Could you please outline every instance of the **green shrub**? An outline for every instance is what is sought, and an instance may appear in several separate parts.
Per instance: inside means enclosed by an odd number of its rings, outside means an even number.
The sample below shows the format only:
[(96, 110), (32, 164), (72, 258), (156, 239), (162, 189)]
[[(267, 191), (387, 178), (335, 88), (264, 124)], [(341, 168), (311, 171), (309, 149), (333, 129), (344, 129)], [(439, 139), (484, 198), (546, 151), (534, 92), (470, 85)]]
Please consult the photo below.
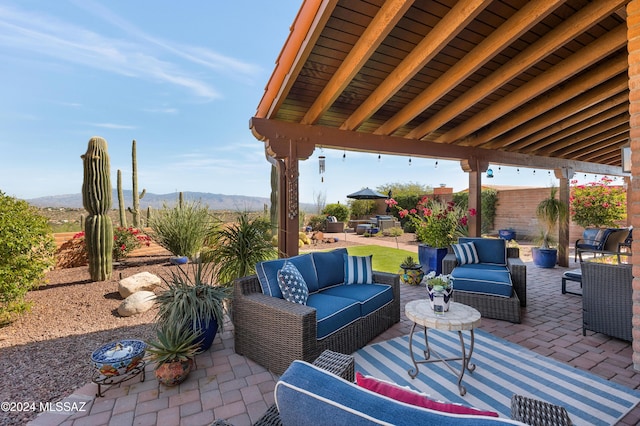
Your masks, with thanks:
[(375, 202), (372, 200), (349, 200), (349, 206), (351, 210), (351, 214), (356, 217), (368, 216), (372, 215), (375, 210)]
[(169, 251), (175, 256), (186, 256), (192, 259), (197, 255), (209, 240), (215, 231), (217, 223), (209, 212), (208, 208), (196, 202), (192, 203), (185, 202), (182, 207), (178, 206), (171, 208), (164, 205), (162, 209), (154, 213), (149, 219), (149, 226), (152, 230), (150, 237), (158, 244)]
[(326, 216), (320, 215), (312, 215), (309, 219), (308, 223), (311, 227), (313, 231), (319, 231), (324, 230), (325, 223), (326, 219)]
[(335, 216), (338, 222), (346, 222), (349, 218), (350, 211), (348, 206), (337, 203), (329, 204), (323, 209), (322, 214), (329, 216)]
[(54, 265), (55, 244), (46, 218), (38, 214), (36, 210), (26, 202), (6, 195), (0, 190), (0, 260), (0, 324), (9, 321), (13, 312), (21, 312), (28, 308), (23, 298), (29, 290), (35, 287), (44, 279), (46, 270)]

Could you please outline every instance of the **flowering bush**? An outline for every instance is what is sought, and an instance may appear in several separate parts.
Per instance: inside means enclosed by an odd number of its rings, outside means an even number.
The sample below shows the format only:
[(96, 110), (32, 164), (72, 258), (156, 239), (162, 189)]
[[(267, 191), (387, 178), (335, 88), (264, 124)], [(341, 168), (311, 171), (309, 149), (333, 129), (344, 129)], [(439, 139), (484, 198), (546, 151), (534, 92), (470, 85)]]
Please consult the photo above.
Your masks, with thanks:
[[(112, 255), (114, 261), (119, 261), (127, 257), (129, 253), (143, 245), (150, 246), (151, 238), (141, 233), (140, 230), (132, 227), (116, 227), (113, 233), (114, 237), (114, 241)], [(84, 251), (86, 251), (86, 246), (84, 243), (85, 232), (81, 231), (73, 236), (73, 239), (82, 239), (83, 244), (82, 246)]]
[(396, 201), (392, 199), (385, 200), (388, 205), (399, 209), (399, 216), (402, 218), (409, 218), (415, 227), (416, 238), (421, 242), (435, 248), (444, 248), (456, 242), (459, 236), (466, 235), (467, 231), (468, 218), (477, 214), (474, 208), (467, 211), (462, 207), (452, 202), (446, 202), (438, 200), (429, 200), (425, 195), (415, 208), (409, 210), (398, 207)]
[(577, 181), (572, 181), (571, 195), (570, 198), (570, 214), (573, 221), (584, 228), (592, 226), (594, 227), (615, 226), (616, 222), (626, 218), (626, 193), (624, 188), (620, 186), (610, 186), (612, 179), (605, 176), (598, 182), (593, 182), (582, 185), (575, 185)]

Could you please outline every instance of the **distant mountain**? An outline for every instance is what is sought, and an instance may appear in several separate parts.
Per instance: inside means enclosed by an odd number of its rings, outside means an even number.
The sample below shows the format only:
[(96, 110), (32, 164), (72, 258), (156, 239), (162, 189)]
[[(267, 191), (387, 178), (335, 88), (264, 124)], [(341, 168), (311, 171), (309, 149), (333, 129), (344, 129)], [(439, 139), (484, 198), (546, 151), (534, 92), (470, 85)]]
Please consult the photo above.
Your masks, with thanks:
[[(270, 199), (265, 197), (257, 197), (251, 196), (218, 194), (199, 192), (183, 192), (185, 201), (200, 201), (203, 205), (207, 205), (212, 210), (251, 211), (262, 211), (265, 205), (270, 207)], [(41, 197), (25, 200), (30, 204), (37, 207), (74, 208), (83, 208), (82, 199), (82, 194), (71, 194)], [(165, 204), (170, 207), (176, 205), (178, 201), (178, 193), (160, 194), (146, 193), (140, 201), (140, 205), (141, 209), (145, 209), (149, 206), (155, 209), (162, 208)], [(123, 193), (126, 207), (131, 207), (132, 203), (132, 191), (124, 189)], [(305, 211), (315, 211), (314, 205), (309, 204), (302, 204), (301, 209)], [(113, 209), (118, 209), (118, 201), (116, 189), (113, 192)]]

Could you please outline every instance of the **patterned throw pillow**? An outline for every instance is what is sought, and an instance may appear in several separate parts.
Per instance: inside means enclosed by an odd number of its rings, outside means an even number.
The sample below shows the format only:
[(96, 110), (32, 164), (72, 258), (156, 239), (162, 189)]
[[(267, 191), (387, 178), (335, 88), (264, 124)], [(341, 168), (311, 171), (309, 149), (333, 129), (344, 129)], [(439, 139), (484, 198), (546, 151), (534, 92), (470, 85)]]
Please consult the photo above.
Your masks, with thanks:
[(352, 256), (344, 255), (345, 263), (344, 261), (345, 284), (360, 284), (371, 283), (373, 282), (372, 261), (372, 255), (366, 256)]
[(282, 268), (277, 272), (278, 279), (278, 283), (284, 299), (290, 302), (306, 305), (308, 297), (308, 289), (305, 280), (295, 265), (286, 261)]
[(453, 244), (452, 247), (458, 263), (459, 265), (480, 263), (478, 255), (475, 246), (473, 242), (469, 242), (467, 243)]

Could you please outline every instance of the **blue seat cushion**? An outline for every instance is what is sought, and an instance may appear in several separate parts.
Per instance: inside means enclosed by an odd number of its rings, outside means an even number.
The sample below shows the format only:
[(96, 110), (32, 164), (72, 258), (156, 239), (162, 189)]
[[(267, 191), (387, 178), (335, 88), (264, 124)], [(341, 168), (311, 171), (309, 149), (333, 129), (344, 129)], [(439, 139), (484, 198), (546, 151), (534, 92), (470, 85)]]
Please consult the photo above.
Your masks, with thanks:
[(506, 266), (507, 260), (506, 240), (499, 238), (462, 237), (460, 237), (458, 241), (460, 243), (467, 243), (472, 242), (474, 246), (479, 259), (479, 263), (486, 263)]
[(452, 414), (406, 404), (359, 387), (329, 372), (302, 361), (295, 360), (280, 378), (275, 387), (274, 396), (279, 410), (282, 423), (286, 425), (311, 426), (330, 423), (337, 426), (354, 426), (388, 424), (400, 426), (430, 425), (437, 426), (455, 426), (462, 425), (469, 426), (509, 424), (516, 424), (512, 421), (494, 417)]
[(320, 293), (356, 300), (360, 305), (360, 315), (364, 317), (393, 301), (393, 292), (391, 286), (384, 284), (355, 284), (351, 285), (341, 285), (325, 289)]
[(341, 248), (325, 252), (313, 252), (311, 255), (317, 273), (318, 285), (318, 289), (321, 289), (335, 285), (344, 283), (344, 256), (347, 255), (347, 248)]
[(511, 297), (512, 293), (512, 284), (509, 269), (505, 266), (486, 264), (469, 264), (455, 267), (451, 274), (453, 281), (453, 287), (455, 292), (459, 291), (493, 295), (504, 297)]
[(278, 272), (283, 266), (286, 261), (292, 263), (298, 269), (307, 285), (308, 290), (310, 293), (318, 290), (318, 281), (315, 268), (310, 254), (305, 254), (285, 259), (278, 259), (259, 262), (256, 266), (256, 273), (262, 289), (263, 294), (279, 298), (283, 298), (278, 281)]
[(307, 300), (307, 305), (316, 309), (317, 333), (317, 339), (320, 340), (336, 332), (360, 318), (360, 303), (355, 300), (321, 293), (310, 294)]
[(563, 278), (573, 281), (577, 281), (581, 282), (582, 277), (581, 270), (582, 269), (573, 269), (575, 270), (570, 270), (563, 273)]

